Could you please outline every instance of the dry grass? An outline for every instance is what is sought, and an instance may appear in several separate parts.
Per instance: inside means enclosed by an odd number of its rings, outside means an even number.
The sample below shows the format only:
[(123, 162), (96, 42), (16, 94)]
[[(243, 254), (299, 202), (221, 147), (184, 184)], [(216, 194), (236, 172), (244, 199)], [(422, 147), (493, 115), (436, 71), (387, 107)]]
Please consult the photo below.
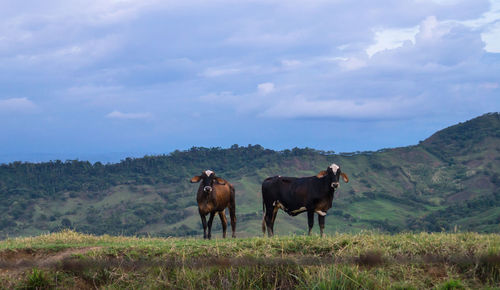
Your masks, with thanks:
[[(500, 235), (494, 234), (459, 233), (429, 233), (387, 235), (374, 233), (340, 234), (325, 237), (287, 236), (271, 238), (217, 239), (209, 241), (190, 238), (145, 238), (114, 236), (96, 236), (67, 231), (33, 237), (9, 239), (0, 242), (0, 287), (23, 287), (27, 281), (34, 283), (43, 278), (45, 285), (69, 288), (101, 287), (134, 288), (156, 288), (160, 287), (181, 288), (298, 288), (380, 289), (392, 287), (407, 288), (465, 287), (469, 288), (498, 287), (500, 282)], [(38, 273), (26, 265), (36, 266)], [(43, 264), (41, 260), (54, 262)]]

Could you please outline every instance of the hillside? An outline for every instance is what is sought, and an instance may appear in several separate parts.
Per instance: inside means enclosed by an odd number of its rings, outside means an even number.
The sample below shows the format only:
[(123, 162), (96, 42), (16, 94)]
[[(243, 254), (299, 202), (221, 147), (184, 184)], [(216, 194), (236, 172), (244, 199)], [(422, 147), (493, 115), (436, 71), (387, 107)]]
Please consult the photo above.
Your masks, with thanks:
[[(18, 162), (0, 165), (0, 237), (30, 235), (67, 228), (94, 234), (114, 234), (170, 236), (201, 235), (201, 225), (196, 208), (195, 193), (198, 185), (189, 183), (190, 178), (208, 167), (235, 185), (237, 206), (237, 236), (259, 236), (262, 211), (260, 188), (261, 181), (270, 175), (301, 176), (312, 176), (333, 162), (338, 163), (351, 179), (348, 184), (342, 183), (326, 219), (326, 233), (357, 232), (366, 229), (378, 229), (384, 232), (461, 230), (483, 232), (500, 232), (500, 114), (491, 113), (442, 130), (415, 146), (351, 154), (337, 154), (307, 148), (278, 151), (269, 150), (257, 145), (243, 147), (236, 145), (226, 149), (216, 148), (192, 148), (186, 151), (176, 151), (167, 155), (128, 159), (116, 164), (91, 163), (84, 161), (57, 161), (33, 164)], [(307, 226), (305, 214), (292, 218), (280, 212), (275, 226), (277, 235), (293, 233), (304, 234)], [(215, 220), (215, 236), (220, 235), (220, 222)], [(316, 224), (313, 231), (319, 231)]]

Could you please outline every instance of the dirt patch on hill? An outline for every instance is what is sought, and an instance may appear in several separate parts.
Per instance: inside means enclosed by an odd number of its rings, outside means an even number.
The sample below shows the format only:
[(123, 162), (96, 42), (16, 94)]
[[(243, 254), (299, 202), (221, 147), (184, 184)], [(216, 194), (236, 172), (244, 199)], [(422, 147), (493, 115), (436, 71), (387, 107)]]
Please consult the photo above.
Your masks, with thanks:
[(485, 193), (492, 192), (495, 190), (495, 185), (491, 182), (489, 177), (483, 176), (476, 176), (464, 182), (464, 187), (470, 189), (476, 189), (474, 190), (464, 190), (449, 196), (446, 201), (453, 202), (457, 202), (461, 201), (470, 200), (477, 198), (480, 196), (485, 195)]
[(0, 274), (4, 273), (16, 275), (16, 274), (32, 268), (53, 268), (59, 265), (64, 260), (74, 255), (85, 254), (89, 252), (100, 250), (102, 247), (85, 247), (83, 248), (70, 248), (59, 251), (49, 250), (18, 249), (14, 250), (8, 250), (0, 251)]

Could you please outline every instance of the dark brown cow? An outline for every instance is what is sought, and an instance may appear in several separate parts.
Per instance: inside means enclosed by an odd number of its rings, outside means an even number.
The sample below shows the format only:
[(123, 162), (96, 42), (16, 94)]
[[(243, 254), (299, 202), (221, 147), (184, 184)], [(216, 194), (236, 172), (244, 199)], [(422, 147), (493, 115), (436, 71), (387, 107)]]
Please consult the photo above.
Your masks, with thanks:
[(324, 171), (321, 171), (317, 176), (305, 177), (300, 178), (276, 176), (267, 178), (262, 185), (262, 192), (264, 215), (262, 223), (262, 230), (264, 234), (267, 226), (268, 236), (272, 236), (274, 233), (273, 229), (276, 216), (279, 209), (283, 210), (291, 216), (295, 216), (303, 212), (307, 212), (308, 218), (309, 234), (310, 236), (314, 221), (314, 213), (318, 213), (318, 219), (321, 235), (323, 235), (324, 226), (326, 213), (328, 209), (332, 207), (332, 202), (335, 190), (338, 188), (340, 176), (346, 183), (349, 181), (347, 175), (341, 171), (339, 165), (333, 164)]
[[(214, 172), (210, 170), (204, 170), (200, 176), (195, 176), (191, 179), (191, 183), (196, 183), (201, 181), (197, 194), (197, 199), (198, 207), (204, 231), (204, 239), (211, 239), (211, 229), (213, 220), (215, 213), (218, 213), (222, 224), (223, 232), (223, 238), (226, 238), (227, 221), (225, 213), (225, 207), (229, 208), (230, 217), (231, 219), (232, 237), (235, 237), (236, 222), (235, 209), (235, 189), (230, 183), (223, 179), (216, 176)], [(206, 218), (206, 214), (211, 214), (207, 223)]]

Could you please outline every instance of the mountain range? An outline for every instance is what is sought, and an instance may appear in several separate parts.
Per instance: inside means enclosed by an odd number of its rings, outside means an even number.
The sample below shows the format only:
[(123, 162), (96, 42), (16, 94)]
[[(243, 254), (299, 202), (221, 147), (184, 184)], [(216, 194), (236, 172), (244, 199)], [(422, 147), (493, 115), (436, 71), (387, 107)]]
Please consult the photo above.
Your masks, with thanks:
[[(351, 182), (341, 184), (335, 195), (333, 206), (328, 212), (325, 230), (327, 234), (373, 230), (392, 233), (408, 231), (440, 232), (445, 231), (500, 232), (500, 113), (489, 113), (444, 129), (416, 145), (368, 152), (340, 153), (303, 148), (278, 151), (266, 149), (259, 145), (238, 146), (234, 145), (227, 149), (195, 147), (185, 151), (176, 151), (169, 154), (126, 159), (114, 164), (73, 160), (36, 163), (16, 162), (0, 165), (0, 238), (33, 235), (70, 228), (84, 233), (165, 236), (199, 236), (202, 231), (196, 203), (197, 184), (190, 184), (189, 179), (209, 168), (233, 184), (236, 189), (237, 220), (237, 235), (241, 237), (261, 235), (262, 205), (260, 186), (265, 177), (276, 175), (289, 176), (312, 176), (336, 162), (349, 177)], [(306, 233), (307, 223), (305, 213), (293, 218), (280, 211), (275, 226), (275, 234), (282, 235)], [(219, 220), (215, 218), (213, 235), (220, 236), (221, 228)], [(314, 233), (320, 231), (315, 223)]]

